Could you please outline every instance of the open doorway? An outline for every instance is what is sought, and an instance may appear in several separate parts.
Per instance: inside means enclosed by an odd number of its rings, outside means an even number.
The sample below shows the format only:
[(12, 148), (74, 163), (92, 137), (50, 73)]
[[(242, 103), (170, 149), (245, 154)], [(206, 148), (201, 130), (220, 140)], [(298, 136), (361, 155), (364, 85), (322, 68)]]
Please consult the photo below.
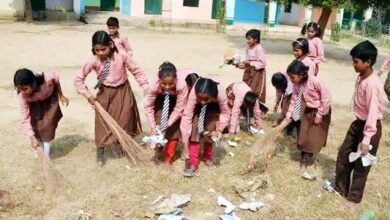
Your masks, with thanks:
[(119, 11), (120, 9), (120, 0), (85, 0), (85, 7), (87, 11)]

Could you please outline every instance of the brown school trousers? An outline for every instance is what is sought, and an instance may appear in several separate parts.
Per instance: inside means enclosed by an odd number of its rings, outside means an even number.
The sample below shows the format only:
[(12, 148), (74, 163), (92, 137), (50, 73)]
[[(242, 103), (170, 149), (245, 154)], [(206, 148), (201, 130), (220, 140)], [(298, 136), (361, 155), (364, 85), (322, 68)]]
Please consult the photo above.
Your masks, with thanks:
[[(366, 183), (367, 177), (370, 170), (371, 166), (363, 167), (362, 162), (360, 158), (352, 163), (349, 162), (349, 154), (352, 152), (356, 152), (360, 143), (364, 137), (363, 132), (364, 127), (366, 122), (358, 119), (351, 124), (344, 141), (338, 153), (336, 165), (336, 178), (335, 182), (336, 186), (336, 190), (350, 201), (358, 203), (362, 200), (364, 190)], [(369, 154), (376, 155), (382, 132), (381, 120), (377, 120), (377, 130), (376, 134), (372, 137), (370, 143), (373, 147)], [(352, 177), (350, 176), (353, 171)]]

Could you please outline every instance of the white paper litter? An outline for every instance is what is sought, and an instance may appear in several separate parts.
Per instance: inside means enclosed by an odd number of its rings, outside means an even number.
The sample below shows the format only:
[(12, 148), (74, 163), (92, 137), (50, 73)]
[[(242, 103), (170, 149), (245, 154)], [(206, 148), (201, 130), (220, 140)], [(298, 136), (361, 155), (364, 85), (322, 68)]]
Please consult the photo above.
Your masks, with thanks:
[(224, 206), (226, 207), (224, 211), (225, 214), (228, 214), (232, 212), (235, 208), (235, 206), (229, 201), (225, 198), (221, 196), (218, 196), (217, 202), (218, 206)]
[(260, 136), (265, 135), (265, 131), (262, 129), (258, 129), (252, 126), (251, 127), (250, 125), (249, 130), (252, 134), (256, 136)]
[(259, 201), (254, 201), (256, 202), (245, 203), (241, 203), (239, 206), (240, 209), (247, 210), (256, 211), (265, 205), (264, 203)]
[[(351, 163), (355, 161), (361, 157), (362, 163), (364, 167), (371, 166), (369, 165), (373, 165), (377, 162), (377, 158), (371, 154), (369, 153), (368, 153), (364, 156), (361, 155), (361, 151), (359, 147), (357, 151), (358, 152), (351, 152), (349, 155), (349, 162), (351, 162)], [(371, 145), (369, 145), (369, 150), (372, 150), (373, 146)]]
[(226, 214), (219, 216), (221, 220), (241, 220), (241, 218), (239, 218), (234, 212), (231, 214)]
[(238, 143), (234, 141), (228, 140), (227, 142), (230, 147), (237, 147), (238, 145)]

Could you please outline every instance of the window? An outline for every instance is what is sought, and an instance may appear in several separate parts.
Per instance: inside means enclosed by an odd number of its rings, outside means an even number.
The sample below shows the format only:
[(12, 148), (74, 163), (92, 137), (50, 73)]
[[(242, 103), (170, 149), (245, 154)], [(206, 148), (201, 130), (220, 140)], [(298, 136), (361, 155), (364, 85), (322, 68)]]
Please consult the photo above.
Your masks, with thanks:
[(199, 7), (199, 0), (183, 0), (183, 6), (192, 7)]
[(291, 13), (292, 5), (292, 3), (287, 3), (289, 4), (285, 4), (284, 7), (284, 12), (287, 13)]

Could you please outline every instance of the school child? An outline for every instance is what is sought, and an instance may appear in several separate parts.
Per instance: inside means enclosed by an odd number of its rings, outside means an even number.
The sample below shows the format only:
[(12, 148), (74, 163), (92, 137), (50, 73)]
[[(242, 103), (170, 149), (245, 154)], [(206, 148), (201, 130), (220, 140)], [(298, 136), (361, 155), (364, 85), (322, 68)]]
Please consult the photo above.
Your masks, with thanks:
[(307, 33), (307, 38), (309, 42), (309, 56), (315, 64), (316, 66), (315, 75), (318, 75), (319, 69), (319, 64), (325, 61), (324, 53), (323, 40), (320, 38), (321, 34), (320, 25), (314, 22), (310, 22), (309, 24), (303, 26), (301, 33), (304, 35)]
[[(263, 114), (260, 108), (260, 104), (258, 100), (257, 94), (253, 93), (248, 85), (244, 82), (239, 82), (237, 83), (233, 83), (227, 87), (226, 92), (228, 100), (229, 109), (231, 110), (231, 115), (229, 131), (230, 134), (235, 134), (239, 133), (240, 129), (239, 119), (242, 112), (246, 112), (248, 130), (255, 134), (265, 133), (262, 128), (263, 123), (262, 120), (262, 116)], [(250, 124), (249, 119), (250, 115), (253, 115), (255, 120), (253, 124)], [(254, 129), (249, 128), (253, 127)], [(251, 130), (257, 131), (255, 132)]]
[(206, 165), (211, 169), (215, 168), (212, 157), (213, 139), (215, 138), (221, 137), (221, 134), (228, 125), (229, 121), (229, 111), (225, 89), (218, 83), (210, 79), (204, 78), (199, 78), (195, 83), (188, 97), (187, 103), (183, 113), (180, 126), (184, 147), (188, 146), (189, 155), (185, 155), (189, 160), (183, 175), (187, 177), (191, 177), (195, 175), (198, 169), (199, 164), (200, 142), (204, 142), (203, 155), (203, 159)]
[(128, 41), (128, 38), (119, 33), (119, 20), (115, 17), (109, 17), (106, 23), (110, 36), (113, 40), (118, 50), (125, 50), (131, 57), (133, 54), (133, 52), (131, 47)]
[[(92, 55), (77, 74), (74, 79), (74, 84), (78, 93), (83, 95), (93, 107), (96, 100), (103, 107), (127, 133), (133, 137), (141, 133), (142, 131), (139, 114), (136, 101), (132, 89), (128, 80), (127, 69), (133, 74), (138, 83), (143, 89), (146, 94), (149, 90), (149, 86), (146, 75), (144, 73), (130, 56), (125, 51), (118, 51), (113, 41), (105, 31), (96, 31), (92, 38)], [(104, 151), (119, 145), (118, 141), (112, 133), (108, 129), (98, 114), (95, 114), (95, 141), (97, 148), (97, 162), (104, 166), (106, 160)], [(85, 83), (85, 79), (91, 71), (95, 71), (97, 75), (98, 81), (94, 88), (98, 89), (96, 97), (92, 94)]]
[(307, 39), (303, 38), (298, 38), (298, 39), (292, 42), (293, 52), (295, 58), (299, 60), (303, 63), (309, 68), (308, 73), (310, 75), (316, 75), (315, 70), (316, 72), (316, 64), (308, 57), (309, 49), (309, 43)]
[(308, 69), (300, 60), (294, 60), (288, 67), (287, 72), (290, 77), (291, 81), (294, 85), (293, 94), (286, 117), (281, 124), (279, 128), (283, 127), (293, 121), (301, 120), (298, 135), (297, 146), (300, 151), (301, 149), (301, 157), (300, 164), (303, 168), (303, 176), (315, 177), (315, 173), (312, 169), (317, 155), (326, 144), (331, 117), (331, 96), (328, 90), (320, 80), (316, 77), (307, 73)]
[[(383, 97), (382, 90), (383, 86), (378, 76), (373, 73), (372, 66), (375, 64), (377, 56), (377, 49), (370, 41), (365, 41), (356, 45), (350, 52), (355, 70), (358, 74), (355, 91), (353, 98), (353, 109), (356, 119), (351, 124), (341, 147), (339, 150), (336, 165), (336, 180), (335, 178), (336, 190), (350, 202), (355, 203), (360, 203), (362, 199), (367, 177), (370, 170), (370, 166), (364, 167), (360, 158), (352, 163), (349, 162), (349, 154), (360, 149), (363, 155), (369, 153), (375, 156), (377, 152), (382, 132), (381, 120), (383, 117)], [(373, 148), (370, 150), (370, 144)]]
[[(271, 81), (276, 90), (276, 98), (275, 105), (273, 111), (277, 112), (280, 106), (281, 110), (281, 114), (277, 121), (275, 126), (279, 125), (285, 118), (290, 104), (293, 92), (293, 85), (290, 79), (290, 78), (286, 72), (276, 72), (272, 77)], [(289, 124), (285, 130), (287, 136), (291, 136), (293, 132), (294, 128), (298, 131), (299, 130), (300, 120), (296, 121), (293, 121)]]
[(67, 106), (69, 102), (67, 98), (63, 95), (58, 74), (49, 72), (44, 72), (41, 74), (36, 74), (28, 69), (18, 69), (14, 76), (14, 85), (18, 94), (20, 103), (21, 123), (23, 129), (31, 141), (31, 146), (35, 149), (40, 146), (45, 155), (49, 158), (50, 152), (50, 143), (55, 137), (55, 133), (58, 123), (63, 116), (59, 104), (59, 100), (63, 105)]
[(266, 66), (266, 62), (265, 51), (260, 44), (260, 39), (261, 31), (254, 29), (250, 29), (246, 34), (247, 44), (248, 46), (246, 52), (246, 57), (245, 61), (238, 64), (238, 68), (244, 69), (243, 80), (251, 89), (255, 93), (259, 96), (260, 102), (265, 103), (266, 101), (266, 72), (265, 68)]
[[(384, 85), (384, 89), (388, 99), (390, 102), (390, 71), (389, 71)], [(386, 71), (390, 65), (390, 58), (386, 59), (384, 63), (382, 65), (378, 74), (380, 75), (386, 72)]]
[(152, 135), (163, 134), (168, 141), (165, 146), (158, 146), (156, 153), (164, 151), (165, 158), (164, 159), (168, 164), (172, 163), (172, 161), (180, 135), (180, 118), (184, 110), (188, 95), (188, 87), (185, 80), (188, 75), (195, 73), (195, 71), (189, 68), (176, 70), (176, 67), (171, 63), (166, 61), (159, 66), (158, 78), (152, 82), (150, 91), (146, 97), (146, 101), (144, 105), (146, 115), (150, 125)]

